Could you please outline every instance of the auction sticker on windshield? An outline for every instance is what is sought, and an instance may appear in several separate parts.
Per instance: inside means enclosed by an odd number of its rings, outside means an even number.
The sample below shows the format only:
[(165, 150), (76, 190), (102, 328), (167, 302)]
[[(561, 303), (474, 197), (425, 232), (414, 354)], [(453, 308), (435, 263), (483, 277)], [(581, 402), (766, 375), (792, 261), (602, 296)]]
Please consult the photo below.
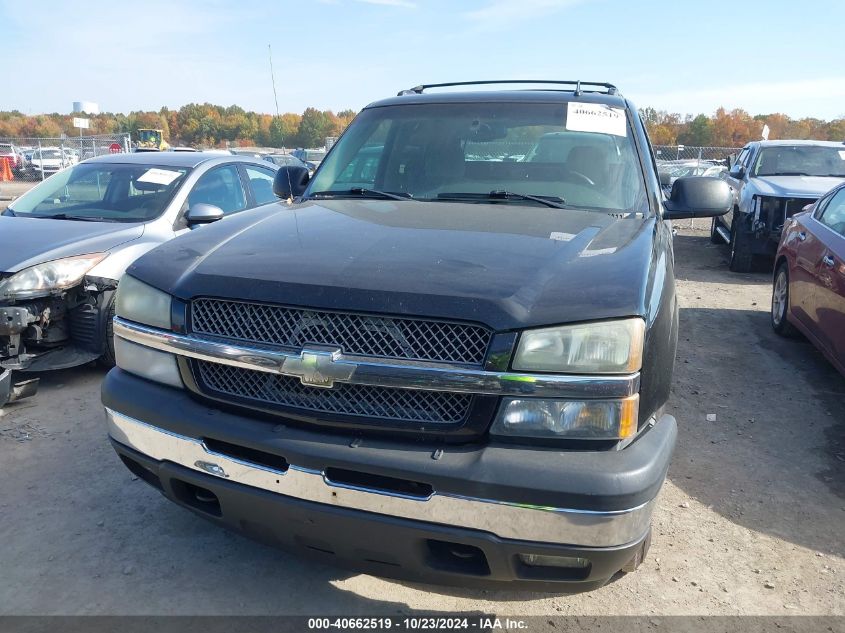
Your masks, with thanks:
[(168, 170), (157, 168), (151, 168), (144, 173), (144, 174), (135, 180), (138, 182), (146, 182), (154, 184), (158, 184), (166, 186), (170, 184), (181, 175), (181, 172)]
[(623, 137), (627, 136), (627, 124), (624, 110), (620, 108), (615, 108), (601, 104), (589, 103), (569, 102), (567, 109), (566, 129), (572, 131), (610, 134)]

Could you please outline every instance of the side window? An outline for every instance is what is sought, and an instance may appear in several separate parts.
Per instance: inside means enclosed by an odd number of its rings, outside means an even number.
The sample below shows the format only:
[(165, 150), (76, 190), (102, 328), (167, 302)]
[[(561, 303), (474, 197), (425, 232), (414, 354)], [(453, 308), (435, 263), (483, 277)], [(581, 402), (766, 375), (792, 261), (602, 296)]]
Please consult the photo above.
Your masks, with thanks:
[(845, 189), (840, 189), (829, 201), (823, 210), (820, 219), (821, 222), (839, 234), (845, 236)]
[(746, 148), (741, 151), (736, 160), (735, 164), (742, 165), (746, 167), (747, 160), (750, 154), (750, 149)]
[(258, 167), (246, 166), (245, 170), (250, 187), (257, 205), (261, 205), (279, 201), (273, 192), (273, 184), (275, 173), (273, 170)]
[(199, 203), (204, 203), (216, 206), (223, 210), (225, 214), (231, 214), (246, 208), (246, 200), (237, 167), (233, 165), (228, 165), (221, 167), (215, 168), (203, 175), (195, 185), (188, 197), (189, 206)]

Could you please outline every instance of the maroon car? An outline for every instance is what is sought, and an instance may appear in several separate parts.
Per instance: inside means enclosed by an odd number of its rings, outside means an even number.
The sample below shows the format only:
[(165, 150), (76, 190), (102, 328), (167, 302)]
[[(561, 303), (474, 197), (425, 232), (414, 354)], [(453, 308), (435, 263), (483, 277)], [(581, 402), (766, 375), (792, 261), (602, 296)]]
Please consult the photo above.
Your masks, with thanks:
[(779, 334), (787, 336), (798, 330), (813, 342), (841, 373), (845, 374), (845, 185), (840, 185), (788, 220), (783, 232), (776, 257), (771, 314), (773, 328)]

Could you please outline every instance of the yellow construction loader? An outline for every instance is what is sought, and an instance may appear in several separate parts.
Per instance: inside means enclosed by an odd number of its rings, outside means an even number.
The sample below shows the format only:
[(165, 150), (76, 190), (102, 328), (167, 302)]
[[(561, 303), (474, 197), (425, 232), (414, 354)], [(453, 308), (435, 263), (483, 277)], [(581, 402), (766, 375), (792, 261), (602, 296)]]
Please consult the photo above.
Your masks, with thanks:
[(163, 134), (163, 130), (159, 129), (137, 129), (137, 139), (136, 151), (164, 151), (170, 148), (169, 144), (164, 139)]

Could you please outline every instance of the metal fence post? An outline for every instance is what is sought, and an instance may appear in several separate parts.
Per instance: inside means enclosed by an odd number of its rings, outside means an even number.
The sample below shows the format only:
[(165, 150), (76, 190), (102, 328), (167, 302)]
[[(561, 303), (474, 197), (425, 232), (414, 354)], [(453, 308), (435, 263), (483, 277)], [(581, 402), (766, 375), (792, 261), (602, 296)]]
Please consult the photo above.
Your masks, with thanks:
[(44, 181), (44, 165), (43, 161), (44, 161), (42, 150), (41, 140), (39, 138), (38, 143), (38, 148), (39, 164), (41, 175), (41, 180)]

